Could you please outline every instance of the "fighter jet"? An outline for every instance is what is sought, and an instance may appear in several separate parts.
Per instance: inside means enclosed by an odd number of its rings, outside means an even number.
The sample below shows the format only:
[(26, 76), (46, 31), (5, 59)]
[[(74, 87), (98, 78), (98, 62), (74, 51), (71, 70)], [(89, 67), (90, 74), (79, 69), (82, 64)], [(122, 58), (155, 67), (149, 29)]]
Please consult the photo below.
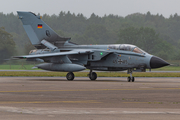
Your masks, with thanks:
[(30, 51), (29, 55), (18, 56), (14, 56), (14, 58), (23, 59), (27, 59), (27, 61), (38, 61), (45, 62), (34, 67), (46, 70), (53, 71), (68, 72), (66, 76), (67, 80), (73, 80), (75, 76), (74, 76), (73, 72), (77, 71), (81, 71), (85, 69), (89, 69), (90, 71), (88, 75), (91, 80), (97, 80), (97, 74), (92, 70), (107, 71), (122, 71), (127, 70), (127, 73), (131, 75), (128, 78), (128, 82), (134, 82), (135, 78), (132, 75), (133, 72), (146, 72), (146, 69), (150, 69), (159, 68), (170, 64), (158, 57), (152, 55), (146, 52), (134, 45), (126, 44), (121, 44), (99, 45), (78, 45), (69, 41), (72, 38), (62, 38), (54, 31), (44, 22), (42, 21), (41, 17), (31, 12), (22, 12), (18, 11), (19, 18), (22, 22), (25, 30), (31, 42), (37, 49)]

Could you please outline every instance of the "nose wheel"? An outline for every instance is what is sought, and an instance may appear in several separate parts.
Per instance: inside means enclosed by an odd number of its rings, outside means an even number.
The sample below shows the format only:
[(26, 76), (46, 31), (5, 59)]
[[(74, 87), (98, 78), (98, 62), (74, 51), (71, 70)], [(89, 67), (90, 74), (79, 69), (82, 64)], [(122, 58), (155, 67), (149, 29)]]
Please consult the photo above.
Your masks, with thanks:
[(127, 78), (127, 81), (130, 82), (134, 82), (135, 80), (135, 79), (132, 75), (133, 70), (132, 69), (128, 69), (127, 74), (130, 74), (130, 77)]
[(128, 82), (132, 82), (130, 81), (134, 82), (136, 80), (134, 79), (136, 78), (132, 77), (133, 78), (129, 77), (127, 78)]
[(66, 76), (67, 80), (71, 81), (74, 80), (74, 73), (73, 72), (69, 72), (69, 74), (68, 72)]

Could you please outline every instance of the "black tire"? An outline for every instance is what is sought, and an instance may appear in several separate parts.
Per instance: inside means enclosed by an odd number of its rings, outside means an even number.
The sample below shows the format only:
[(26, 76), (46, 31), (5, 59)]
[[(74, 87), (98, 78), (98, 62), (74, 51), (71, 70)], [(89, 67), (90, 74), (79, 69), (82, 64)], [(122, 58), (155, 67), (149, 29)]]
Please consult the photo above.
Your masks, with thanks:
[(131, 78), (129, 77), (127, 78), (128, 82), (131, 82)]
[(71, 81), (74, 80), (74, 76), (73, 72), (69, 72), (69, 74), (68, 72), (66, 76), (67, 80)]
[(136, 81), (135, 80), (134, 76), (133, 78), (132, 76), (132, 82)]
[(89, 76), (90, 80), (96, 80), (97, 78), (97, 74), (94, 72), (92, 72)]

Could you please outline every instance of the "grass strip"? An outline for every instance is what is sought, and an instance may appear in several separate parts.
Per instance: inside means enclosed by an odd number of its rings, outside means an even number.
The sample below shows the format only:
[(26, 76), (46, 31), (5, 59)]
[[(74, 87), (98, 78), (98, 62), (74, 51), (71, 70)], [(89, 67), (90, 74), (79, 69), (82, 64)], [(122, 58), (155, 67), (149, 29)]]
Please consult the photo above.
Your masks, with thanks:
[[(17, 76), (37, 77), (65, 77), (67, 73), (68, 72), (37, 72), (21, 71), (0, 71), (0, 76), (19, 77)], [(180, 77), (180, 73), (169, 73), (163, 72), (165, 73), (159, 72), (152, 72), (142, 73), (142, 72), (140, 73), (137, 72), (133, 73), (133, 76), (136, 77)], [(97, 72), (97, 76), (100, 77), (128, 77), (129, 75), (129, 74), (122, 72)], [(88, 72), (74, 72), (75, 76), (78, 77), (87, 77)]]

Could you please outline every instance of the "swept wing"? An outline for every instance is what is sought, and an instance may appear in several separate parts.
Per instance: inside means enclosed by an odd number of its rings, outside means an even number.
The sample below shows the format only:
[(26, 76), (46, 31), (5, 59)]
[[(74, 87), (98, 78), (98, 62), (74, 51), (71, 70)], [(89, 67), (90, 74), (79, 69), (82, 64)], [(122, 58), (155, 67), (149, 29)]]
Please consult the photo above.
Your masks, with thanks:
[(15, 58), (24, 59), (33, 58), (38, 58), (53, 57), (60, 56), (69, 55), (84, 54), (88, 54), (93, 53), (93, 51), (81, 50), (71, 50), (73, 51), (65, 52), (59, 52), (53, 53), (41, 54), (31, 55), (17, 56), (12, 57)]

